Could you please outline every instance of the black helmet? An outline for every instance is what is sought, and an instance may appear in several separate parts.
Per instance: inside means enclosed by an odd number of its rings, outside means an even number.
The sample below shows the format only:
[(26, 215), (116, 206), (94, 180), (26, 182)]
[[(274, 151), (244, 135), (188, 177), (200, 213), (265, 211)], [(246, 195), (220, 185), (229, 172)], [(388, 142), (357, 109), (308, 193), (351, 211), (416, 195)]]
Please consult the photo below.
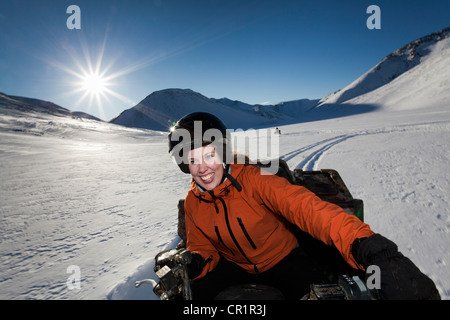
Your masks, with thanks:
[(171, 128), (168, 137), (169, 152), (172, 158), (184, 173), (189, 173), (188, 162), (186, 158), (187, 152), (193, 149), (207, 145), (212, 144), (216, 147), (216, 150), (225, 164), (227, 159), (231, 159), (230, 154), (231, 147), (229, 133), (224, 123), (218, 118), (210, 113), (202, 112), (194, 112), (183, 117)]

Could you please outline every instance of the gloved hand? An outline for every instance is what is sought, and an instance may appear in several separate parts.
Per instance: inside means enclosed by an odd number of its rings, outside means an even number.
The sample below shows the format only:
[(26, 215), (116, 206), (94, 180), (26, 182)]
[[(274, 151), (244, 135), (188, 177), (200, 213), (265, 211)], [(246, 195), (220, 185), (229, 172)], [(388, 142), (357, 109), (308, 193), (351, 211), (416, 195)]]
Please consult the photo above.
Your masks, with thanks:
[(419, 270), (412, 261), (399, 252), (396, 244), (379, 234), (375, 234), (367, 238), (357, 239), (353, 244), (352, 249), (352, 253), (356, 261), (366, 268), (371, 265), (377, 265), (380, 269), (380, 288), (379, 293), (382, 299), (393, 300), (432, 300), (441, 299), (439, 294), (433, 281)]
[[(207, 262), (211, 259), (209, 257), (206, 261), (199, 253), (191, 253), (184, 249), (172, 249), (170, 250), (166, 250), (159, 253), (157, 255), (155, 258), (155, 262), (154, 271), (157, 271), (166, 265), (172, 268), (177, 264), (180, 264), (181, 262), (179, 258), (181, 252), (185, 252), (183, 254), (186, 260), (192, 260), (186, 264), (186, 262), (183, 263), (186, 265), (189, 278), (193, 279), (199, 276)], [(189, 258), (185, 255), (188, 254)]]
[(190, 279), (193, 279), (199, 276), (201, 273), (205, 264), (205, 260), (200, 254), (196, 253), (191, 253), (192, 259), (191, 263), (187, 265), (187, 269), (188, 275)]

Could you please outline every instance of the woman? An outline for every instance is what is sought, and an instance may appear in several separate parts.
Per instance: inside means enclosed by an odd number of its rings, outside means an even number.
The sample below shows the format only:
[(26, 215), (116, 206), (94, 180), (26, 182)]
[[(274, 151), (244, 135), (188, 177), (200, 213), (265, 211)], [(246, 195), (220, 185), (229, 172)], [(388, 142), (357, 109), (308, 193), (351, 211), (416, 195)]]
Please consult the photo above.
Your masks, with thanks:
[(189, 266), (189, 274), (194, 281), (192, 287), (194, 299), (214, 298), (221, 290), (230, 285), (250, 282), (269, 285), (280, 290), (286, 299), (298, 299), (308, 292), (310, 283), (325, 280), (318, 270), (319, 266), (302, 250), (302, 246), (286, 223), (292, 224), (327, 244), (335, 246), (349, 265), (356, 269), (362, 270), (375, 263), (381, 270), (381, 297), (388, 299), (425, 299), (439, 297), (434, 283), (398, 251), (394, 243), (371, 230), (369, 226), (353, 216), (346, 213), (338, 206), (321, 200), (314, 194), (303, 187), (291, 184), (285, 179), (274, 175), (262, 174), (260, 169), (251, 165), (233, 163), (230, 150), (229, 135), (223, 122), (211, 114), (199, 112), (184, 116), (171, 130), (169, 137), (169, 152), (184, 173), (190, 173), (193, 179), (184, 205), (187, 240), (187, 249), (192, 253), (193, 261)]

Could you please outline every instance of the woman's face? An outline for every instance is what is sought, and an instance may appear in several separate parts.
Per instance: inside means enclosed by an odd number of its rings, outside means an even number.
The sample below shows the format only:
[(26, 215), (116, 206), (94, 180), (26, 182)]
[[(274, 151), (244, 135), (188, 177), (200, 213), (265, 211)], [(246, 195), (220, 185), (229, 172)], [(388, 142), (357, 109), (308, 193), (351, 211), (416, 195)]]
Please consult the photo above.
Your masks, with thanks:
[(191, 150), (188, 154), (189, 168), (190, 173), (193, 177), (194, 181), (204, 189), (209, 191), (213, 189), (221, 183), (223, 175), (223, 168), (222, 161), (218, 153), (216, 153), (215, 148), (210, 145), (203, 147)]

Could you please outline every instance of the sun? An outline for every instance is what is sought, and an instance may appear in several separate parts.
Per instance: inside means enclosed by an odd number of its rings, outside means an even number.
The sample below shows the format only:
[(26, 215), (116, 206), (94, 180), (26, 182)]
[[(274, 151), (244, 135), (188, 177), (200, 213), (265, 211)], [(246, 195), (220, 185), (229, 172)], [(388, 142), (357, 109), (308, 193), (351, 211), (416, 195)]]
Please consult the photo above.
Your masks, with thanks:
[(122, 95), (119, 91), (124, 89), (125, 83), (119, 78), (145, 68), (153, 64), (157, 59), (152, 56), (147, 56), (133, 63), (121, 68), (116, 67), (118, 56), (112, 58), (111, 53), (106, 58), (106, 40), (107, 38), (106, 33), (103, 41), (99, 43), (96, 47), (90, 46), (83, 36), (80, 37), (80, 47), (62, 45), (66, 57), (72, 58), (64, 62), (52, 59), (45, 61), (52, 67), (68, 74), (71, 78), (65, 77), (65, 83), (70, 89), (60, 94), (64, 96), (73, 96), (72, 108), (76, 108), (81, 107), (89, 113), (93, 112), (102, 119), (106, 119), (104, 107), (112, 108), (110, 107), (119, 103), (121, 105), (133, 106), (138, 104), (127, 96)]
[(93, 69), (90, 64), (87, 69), (81, 69), (81, 72), (76, 76), (80, 79), (75, 84), (77, 88), (76, 91), (81, 93), (82, 95), (76, 104), (84, 103), (82, 102), (87, 98), (89, 102), (89, 106), (96, 105), (99, 113), (104, 116), (103, 103), (105, 101), (109, 102), (109, 96), (119, 97), (120, 95), (112, 90), (111, 89), (111, 76), (105, 75), (106, 71), (101, 72), (100, 63)]
[(103, 77), (97, 73), (90, 73), (83, 77), (82, 82), (82, 88), (92, 95), (104, 94), (107, 88), (107, 82), (104, 77)]
[[(70, 89), (60, 94), (64, 96), (73, 96), (72, 108), (77, 108), (82, 107), (84, 111), (89, 113), (94, 112), (94, 115), (106, 120), (104, 107), (113, 105), (118, 103), (133, 106), (136, 102), (118, 92), (123, 86), (123, 82), (117, 79), (141, 68), (140, 66), (123, 68), (116, 71), (113, 70), (117, 59), (111, 58), (105, 60), (106, 35), (103, 43), (97, 48), (90, 47), (82, 36), (80, 39), (80, 46), (78, 49), (73, 47), (63, 46), (66, 54), (71, 59), (64, 63), (57, 60), (47, 60), (47, 63), (56, 69), (61, 70), (71, 76), (65, 83)], [(92, 54), (96, 51), (96, 57)]]

